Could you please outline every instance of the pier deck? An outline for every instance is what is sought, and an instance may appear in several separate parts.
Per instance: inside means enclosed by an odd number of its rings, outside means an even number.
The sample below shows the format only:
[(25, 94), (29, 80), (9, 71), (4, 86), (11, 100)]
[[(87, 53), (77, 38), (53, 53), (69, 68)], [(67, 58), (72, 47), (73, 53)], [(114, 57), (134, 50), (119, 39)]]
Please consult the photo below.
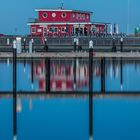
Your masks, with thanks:
[[(49, 52), (47, 53), (23, 53), (17, 54), (17, 58), (20, 58), (18, 59), (23, 58), (75, 58), (73, 57), (82, 58), (87, 58), (89, 57), (89, 53), (87, 52), (68, 52), (56, 53), (58, 52), (54, 53)], [(111, 52), (94, 52), (93, 55), (93, 57), (98, 58), (103, 58), (101, 57), (110, 58), (114, 57), (119, 58), (140, 58), (140, 52), (122, 52), (124, 53), (118, 52), (113, 53)], [(13, 57), (13, 53), (9, 53), (11, 52), (7, 53), (0, 53), (0, 58), (11, 58)]]

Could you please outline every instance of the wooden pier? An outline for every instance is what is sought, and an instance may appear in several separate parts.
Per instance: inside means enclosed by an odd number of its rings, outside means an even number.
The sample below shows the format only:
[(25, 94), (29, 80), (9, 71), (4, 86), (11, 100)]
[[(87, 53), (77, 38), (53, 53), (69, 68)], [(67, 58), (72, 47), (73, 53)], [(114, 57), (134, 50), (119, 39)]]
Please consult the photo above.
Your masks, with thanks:
[[(46, 58), (76, 58), (74, 57), (79, 58), (87, 58), (89, 57), (89, 53), (87, 52), (69, 52), (57, 53), (57, 52), (55, 53), (51, 52), (45, 53), (41, 52), (43, 53), (23, 53), (17, 54), (17, 58), (19, 59), (32, 58), (43, 58), (41, 59)], [(140, 52), (121, 52), (123, 53), (119, 52), (93, 52), (93, 57), (96, 58), (114, 58), (112, 57), (119, 58), (140, 58)], [(13, 53), (3, 52), (1, 53), (0, 54), (0, 58), (13, 58)]]

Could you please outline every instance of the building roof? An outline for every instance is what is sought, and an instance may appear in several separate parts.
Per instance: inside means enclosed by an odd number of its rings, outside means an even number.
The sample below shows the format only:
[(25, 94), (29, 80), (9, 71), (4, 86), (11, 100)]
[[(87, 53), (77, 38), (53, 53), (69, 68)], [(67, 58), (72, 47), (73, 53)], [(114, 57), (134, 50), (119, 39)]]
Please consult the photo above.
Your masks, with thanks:
[(96, 25), (100, 24), (101, 25), (108, 25), (112, 23), (102, 22), (92, 22), (92, 24)]
[(78, 24), (83, 25), (87, 24), (91, 25), (93, 23), (89, 22), (31, 22), (26, 25), (43, 25), (41, 26), (46, 25), (67, 25), (65, 24), (70, 25), (74, 25), (72, 24), (76, 25), (80, 25)]
[(75, 12), (86, 13), (93, 14), (93, 12), (89, 11), (78, 10), (74, 10), (62, 9), (47, 9), (43, 8), (45, 9), (36, 9), (34, 10), (38, 12), (39, 11), (57, 11), (70, 12)]

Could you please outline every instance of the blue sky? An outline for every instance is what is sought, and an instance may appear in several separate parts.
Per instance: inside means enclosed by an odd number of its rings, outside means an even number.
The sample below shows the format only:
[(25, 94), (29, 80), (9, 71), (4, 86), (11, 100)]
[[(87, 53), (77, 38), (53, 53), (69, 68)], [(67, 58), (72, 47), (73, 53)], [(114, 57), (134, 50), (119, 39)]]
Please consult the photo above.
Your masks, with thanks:
[[(28, 19), (31, 18), (37, 17), (37, 13), (33, 9), (40, 8), (56, 8), (60, 5), (61, 1), (62, 0), (1, 0), (0, 9), (0, 33), (9, 34), (28, 34), (29, 32), (29, 28), (27, 25)], [(64, 2), (65, 8), (69, 9), (88, 10), (89, 10), (95, 13), (94, 14), (92, 18), (92, 21), (103, 22), (118, 23), (122, 32), (127, 32), (128, 14), (128, 0), (63, 0)], [(140, 17), (139, 10), (140, 0), (130, 0), (130, 28), (129, 32), (133, 32), (135, 26), (140, 26)]]

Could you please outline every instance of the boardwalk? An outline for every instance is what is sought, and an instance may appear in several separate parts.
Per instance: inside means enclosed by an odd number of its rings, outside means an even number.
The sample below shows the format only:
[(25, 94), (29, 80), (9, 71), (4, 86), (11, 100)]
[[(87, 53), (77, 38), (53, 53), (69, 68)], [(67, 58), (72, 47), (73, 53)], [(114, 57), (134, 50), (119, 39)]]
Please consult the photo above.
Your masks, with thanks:
[[(57, 53), (25, 53), (17, 54), (17, 58), (75, 58), (73, 57), (82, 58), (87, 58), (89, 57), (89, 53), (87, 52), (67, 52), (59, 53), (55, 52)], [(105, 52), (106, 53), (100, 52), (94, 52), (93, 55), (93, 57), (98, 58), (103, 58), (101, 57), (110, 58), (114, 57), (119, 58), (140, 58), (140, 52), (124, 52), (122, 53), (118, 52), (114, 53), (108, 52), (109, 53)], [(0, 53), (0, 58), (11, 58), (13, 57), (13, 53)]]

